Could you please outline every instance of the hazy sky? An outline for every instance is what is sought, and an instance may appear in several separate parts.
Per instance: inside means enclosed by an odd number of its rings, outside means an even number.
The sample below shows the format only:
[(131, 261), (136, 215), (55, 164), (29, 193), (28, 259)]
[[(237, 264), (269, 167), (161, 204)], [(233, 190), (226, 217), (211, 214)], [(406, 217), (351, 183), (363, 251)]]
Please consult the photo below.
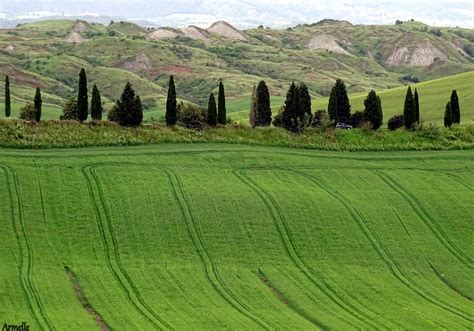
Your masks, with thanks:
[(387, 0), (375, 1), (361, 0), (357, 1), (315, 0), (261, 0), (257, 1), (245, 0), (163, 0), (159, 1), (145, 0), (132, 1), (128, 0), (75, 0), (71, 1), (49, 0), (0, 0), (0, 19), (16, 18), (25, 19), (59, 15), (70, 16), (103, 16), (133, 20), (147, 20), (158, 25), (181, 26), (191, 24), (206, 26), (217, 20), (222, 19), (241, 27), (251, 27), (260, 24), (276, 27), (288, 26), (300, 23), (312, 23), (325, 18), (344, 19), (355, 23), (392, 24), (396, 19), (407, 20), (413, 18), (431, 25), (444, 26), (457, 26), (474, 28), (474, 0), (441, 0), (421, 1), (411, 0), (391, 1)]

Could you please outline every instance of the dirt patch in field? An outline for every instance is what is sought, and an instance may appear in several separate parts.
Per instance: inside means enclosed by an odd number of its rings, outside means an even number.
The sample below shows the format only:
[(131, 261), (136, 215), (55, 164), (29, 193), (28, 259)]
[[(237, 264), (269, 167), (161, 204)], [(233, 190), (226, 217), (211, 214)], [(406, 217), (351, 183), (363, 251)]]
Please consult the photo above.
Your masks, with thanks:
[(15, 49), (13, 45), (9, 44), (11, 45), (8, 45), (3, 49), (8, 52), (14, 51), (14, 49)]
[(80, 285), (74, 272), (68, 266), (64, 266), (65, 271), (68, 276), (75, 294), (75, 295), (80, 302), (83, 307), (87, 312), (87, 313), (93, 317), (98, 325), (102, 331), (110, 331), (111, 329), (96, 310), (92, 306), (88, 301), (81, 289)]
[(77, 32), (72, 32), (67, 36), (65, 37), (64, 41), (67, 43), (76, 44), (80, 44), (84, 42), (86, 40)]
[(183, 36), (193, 39), (207, 41), (209, 36), (209, 33), (205, 30), (195, 26), (192, 25), (181, 29), (181, 32)]
[(314, 35), (311, 39), (307, 44), (306, 47), (309, 49), (322, 49), (345, 55), (351, 55), (351, 54), (341, 47), (334, 36), (327, 34), (320, 34), (318, 35)]
[(47, 86), (43, 82), (33, 75), (24, 72), (14, 66), (10, 64), (4, 63), (0, 63), (0, 72), (4, 73), (5, 75), (9, 75), (10, 79), (10, 82), (19, 85), (26, 85), (32, 87), (37, 87), (44, 88)]
[(389, 66), (400, 66), (404, 65), (417, 66), (421, 66), (426, 67), (438, 60), (446, 60), (447, 56), (435, 47), (429, 42), (422, 42), (414, 48), (410, 49), (406, 47), (402, 47), (395, 50), (392, 53), (388, 58), (386, 62)]
[(84, 32), (88, 29), (88, 25), (85, 22), (79, 21), (74, 25), (73, 31), (76, 32), (80, 32), (78, 33)]
[(216, 34), (231, 39), (236, 40), (240, 40), (244, 41), (248, 39), (238, 30), (234, 27), (228, 23), (223, 21), (218, 21), (210, 26), (207, 30), (210, 33)]
[(119, 65), (121, 68), (134, 72), (138, 72), (136, 71), (151, 69), (152, 67), (152, 63), (150, 58), (144, 53), (140, 53), (129, 59)]
[(147, 34), (145, 38), (148, 40), (156, 40), (171, 39), (181, 35), (180, 31), (170, 28), (160, 28)]
[(194, 71), (191, 67), (182, 65), (170, 64), (160, 68), (160, 71), (164, 71), (168, 73), (179, 74), (184, 74), (182, 73), (189, 74), (190, 74), (194, 72)]

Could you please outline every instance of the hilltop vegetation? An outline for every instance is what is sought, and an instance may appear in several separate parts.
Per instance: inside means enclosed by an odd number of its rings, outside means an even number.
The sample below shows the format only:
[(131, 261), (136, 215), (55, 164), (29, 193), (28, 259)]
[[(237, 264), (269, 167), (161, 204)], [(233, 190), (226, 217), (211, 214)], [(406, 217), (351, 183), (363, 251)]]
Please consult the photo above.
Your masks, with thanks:
[(3, 285), (0, 300), (0, 315), (7, 321), (27, 321), (31, 329), (105, 329), (149, 330), (164, 329), (284, 329), (288, 330), (329, 329), (442, 329), (459, 330), (472, 328), (474, 312), (472, 217), (473, 151), (355, 154), (206, 144), (117, 148), (35, 151), (0, 150), (0, 201), (0, 219), (7, 220), (0, 232), (0, 280)]
[(283, 97), (292, 79), (306, 83), (313, 97), (327, 96), (336, 78), (343, 78), (350, 92), (368, 92), (372, 87), (378, 90), (400, 86), (403, 82), (430, 79), (473, 70), (474, 66), (471, 51), (474, 40), (473, 30), (450, 28), (434, 29), (417, 22), (408, 22), (391, 26), (369, 26), (355, 25), (345, 22), (327, 20), (311, 25), (304, 25), (284, 30), (261, 28), (239, 31), (222, 21), (207, 30), (191, 27), (182, 30), (164, 29), (152, 31), (128, 22), (115, 22), (107, 26), (80, 21), (58, 20), (25, 24), (13, 29), (0, 30), (0, 70), (11, 77), (12, 102), (28, 101), (38, 85), (42, 89), (45, 115), (62, 106), (68, 97), (77, 93), (77, 73), (83, 66), (89, 74), (91, 86), (97, 84), (102, 94), (105, 109), (109, 109), (126, 81), (130, 81), (142, 98), (146, 118), (163, 116), (167, 82), (170, 74), (175, 74), (178, 93), (182, 98), (203, 106), (207, 103), (209, 91), (215, 88), (219, 79), (225, 80), (228, 100), (238, 102), (243, 95), (250, 95), (253, 84), (262, 78), (266, 80), (272, 95)]

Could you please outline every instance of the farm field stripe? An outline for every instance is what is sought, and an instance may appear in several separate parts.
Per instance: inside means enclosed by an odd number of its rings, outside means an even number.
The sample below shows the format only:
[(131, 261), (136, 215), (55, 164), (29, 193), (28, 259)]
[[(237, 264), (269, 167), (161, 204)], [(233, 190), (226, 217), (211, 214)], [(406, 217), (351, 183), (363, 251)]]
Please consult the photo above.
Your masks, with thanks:
[[(149, 307), (144, 301), (133, 282), (126, 272), (121, 263), (118, 247), (111, 222), (110, 217), (97, 176), (90, 165), (82, 168), (82, 169), (88, 188), (91, 200), (96, 216), (96, 221), (98, 226), (101, 239), (106, 255), (106, 262), (109, 269), (126, 296), (127, 300), (139, 314), (156, 328), (161, 329), (171, 329), (171, 327), (154, 312)], [(104, 226), (104, 219), (107, 224)]]
[(235, 309), (243, 315), (262, 327), (266, 329), (279, 329), (271, 325), (260, 317), (238, 298), (227, 286), (222, 279), (217, 268), (206, 249), (202, 236), (196, 224), (196, 220), (192, 211), (191, 206), (188, 200), (181, 181), (174, 171), (164, 168), (162, 170), (166, 175), (170, 184), (173, 195), (177, 205), (181, 211), (182, 217), (185, 222), (188, 233), (199, 256), (203, 264), (206, 277), (217, 293)]
[(299, 270), (329, 298), (337, 305), (362, 323), (368, 325), (372, 328), (380, 328), (379, 322), (368, 316), (349, 303), (343, 300), (329, 285), (329, 284), (319, 277), (316, 274), (299, 256), (286, 225), (282, 212), (277, 204), (268, 192), (259, 186), (253, 181), (242, 173), (242, 171), (234, 171), (234, 175), (255, 192), (259, 196), (266, 206), (270, 214), (278, 232), (288, 257)]
[[(7, 183), (9, 196), (13, 230), (14, 230), (20, 252), (20, 263), (19, 267), (20, 279), (23, 291), (28, 301), (28, 304), (33, 314), (33, 316), (41, 329), (56, 330), (46, 314), (44, 306), (35, 285), (32, 277), (33, 267), (33, 259), (31, 246), (28, 239), (24, 222), (22, 202), (21, 199), (18, 179), (16, 174), (11, 168), (4, 166), (0, 166), (4, 170)], [(16, 224), (15, 219), (14, 204), (17, 204), (18, 220), (18, 224)], [(17, 226), (20, 228), (21, 235), (18, 233)], [(27, 247), (25, 252), (23, 246)], [(11, 188), (13, 185), (14, 193)]]
[(305, 177), (339, 201), (350, 214), (359, 226), (362, 231), (371, 244), (385, 263), (393, 275), (402, 283), (421, 297), (429, 302), (470, 322), (474, 322), (474, 319), (467, 313), (457, 308), (443, 302), (437, 298), (424, 291), (404, 273), (402, 269), (391, 256), (377, 237), (368, 225), (365, 219), (357, 208), (351, 204), (345, 196), (339, 192), (330, 188), (327, 184), (323, 184), (322, 180), (318, 181), (311, 175), (304, 173), (296, 172), (302, 176)]
[(261, 281), (269, 288), (279, 301), (283, 303), (299, 316), (312, 324), (319, 329), (324, 330), (329, 330), (330, 328), (326, 325), (309, 315), (303, 310), (295, 305), (291, 300), (286, 297), (286, 295), (272, 284), (265, 273), (259, 268), (258, 269), (257, 274)]
[(38, 314), (33, 306), (35, 304), (32, 296), (33, 294), (29, 292), (29, 288), (23, 275), (24, 264), (23, 266), (24, 255), (21, 240), (16, 227), (14, 206), (14, 202), (13, 193), (11, 189), (11, 185), (9, 175), (8, 176), (9, 171), (6, 167), (0, 166), (3, 171), (5, 179), (5, 183), (7, 184), (7, 190), (10, 209), (10, 214), (12, 227), (14, 232), (18, 247), (19, 253), (19, 263), (18, 268), (20, 273), (18, 274), (22, 290), (28, 307), (34, 319), (40, 328), (44, 329), (39, 317), (36, 315)]
[(433, 271), (440, 280), (442, 282), (448, 287), (459, 295), (465, 299), (466, 299), (469, 301), (473, 301), (473, 299), (469, 296), (465, 294), (462, 292), (448, 281), (445, 276), (438, 271), (427, 259), (427, 262), (430, 266)]
[(445, 248), (449, 250), (459, 261), (470, 269), (474, 269), (472, 259), (466, 255), (451, 241), (447, 235), (435, 220), (431, 216), (421, 204), (416, 197), (398, 183), (389, 175), (382, 171), (371, 171), (384, 181), (390, 187), (407, 201), (418, 216), (427, 226)]

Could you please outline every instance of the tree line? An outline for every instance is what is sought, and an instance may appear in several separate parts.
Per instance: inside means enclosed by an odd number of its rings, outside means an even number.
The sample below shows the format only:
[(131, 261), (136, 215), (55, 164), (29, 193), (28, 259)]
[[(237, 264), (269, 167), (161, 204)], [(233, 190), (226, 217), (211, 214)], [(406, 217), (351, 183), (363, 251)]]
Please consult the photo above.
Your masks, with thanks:
[[(356, 127), (366, 124), (373, 130), (377, 130), (381, 127), (383, 120), (383, 112), (381, 99), (374, 90), (370, 91), (364, 101), (364, 110), (351, 113), (351, 107), (345, 83), (341, 79), (337, 79), (329, 95), (327, 110), (319, 110), (312, 114), (311, 96), (308, 87), (303, 83), (298, 84), (292, 82), (286, 94), (286, 99), (283, 107), (273, 116), (271, 106), (269, 88), (264, 80), (253, 86), (250, 103), (249, 120), (251, 128), (271, 126), (282, 127), (293, 132), (301, 132), (307, 127), (311, 126), (315, 127), (320, 126), (325, 122), (327, 126), (343, 123)], [(207, 109), (203, 109), (195, 105), (178, 102), (174, 76), (170, 75), (166, 103), (165, 121), (167, 126), (182, 125), (186, 127), (202, 127), (205, 123), (209, 126), (223, 125), (227, 124), (225, 89), (223, 81), (219, 81), (217, 101), (212, 91), (209, 96)], [(79, 75), (77, 98), (71, 96), (64, 105), (60, 120), (76, 120), (82, 123), (88, 119), (89, 113), (93, 121), (102, 121), (103, 110), (100, 92), (96, 84), (92, 88), (90, 108), (88, 98), (88, 84), (85, 69), (81, 68)], [(143, 109), (141, 99), (135, 92), (130, 82), (127, 82), (120, 97), (108, 112), (108, 119), (123, 126), (135, 127), (140, 125), (143, 120)], [(412, 129), (420, 123), (420, 108), (419, 95), (417, 89), (412, 92), (411, 86), (408, 86), (404, 103), (403, 113), (390, 118), (387, 123), (389, 129), (394, 130), (403, 126), (407, 129)], [(37, 87), (35, 93), (34, 102), (26, 104), (21, 110), (20, 115), (21, 119), (40, 122), (42, 113), (42, 102), (41, 89)], [(446, 105), (444, 116), (444, 123), (445, 127), (460, 123), (460, 110), (459, 101), (456, 90), (453, 90), (449, 101)], [(10, 80), (8, 74), (5, 78), (5, 116), (10, 118), (11, 114)]]

